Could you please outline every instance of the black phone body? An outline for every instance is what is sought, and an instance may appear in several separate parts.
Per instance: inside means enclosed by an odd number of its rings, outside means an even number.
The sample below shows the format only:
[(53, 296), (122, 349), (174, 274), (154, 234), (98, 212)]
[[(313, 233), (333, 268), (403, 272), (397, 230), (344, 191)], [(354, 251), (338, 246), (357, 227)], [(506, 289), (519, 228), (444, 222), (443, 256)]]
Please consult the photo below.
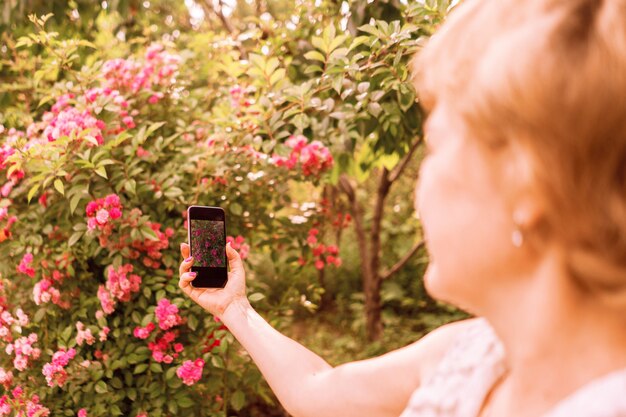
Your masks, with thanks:
[(196, 277), (191, 283), (194, 288), (222, 288), (226, 285), (228, 274), (228, 269), (226, 253), (226, 228), (225, 213), (223, 209), (218, 207), (198, 206), (189, 206), (187, 211), (188, 229), (188, 237), (190, 249), (190, 254), (194, 259), (191, 271), (196, 273)]

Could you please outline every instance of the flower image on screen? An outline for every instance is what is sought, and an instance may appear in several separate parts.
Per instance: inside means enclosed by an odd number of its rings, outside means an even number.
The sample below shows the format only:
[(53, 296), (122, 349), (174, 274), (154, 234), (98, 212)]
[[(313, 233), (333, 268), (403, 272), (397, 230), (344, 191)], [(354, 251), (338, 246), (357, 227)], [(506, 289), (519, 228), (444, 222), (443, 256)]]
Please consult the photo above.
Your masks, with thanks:
[(194, 258), (194, 265), (201, 267), (226, 267), (224, 223), (222, 221), (206, 220), (191, 219), (191, 253)]

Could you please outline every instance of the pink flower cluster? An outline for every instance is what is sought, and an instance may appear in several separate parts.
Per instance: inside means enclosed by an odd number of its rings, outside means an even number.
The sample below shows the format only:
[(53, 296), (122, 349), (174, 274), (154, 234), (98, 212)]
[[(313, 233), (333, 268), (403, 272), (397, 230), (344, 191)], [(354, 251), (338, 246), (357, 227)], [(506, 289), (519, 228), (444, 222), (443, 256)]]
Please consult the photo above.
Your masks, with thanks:
[(14, 342), (7, 345), (5, 350), (8, 355), (15, 354), (13, 365), (17, 370), (22, 371), (28, 367), (29, 361), (38, 359), (41, 353), (41, 350), (33, 347), (33, 344), (37, 342), (38, 338), (37, 334), (32, 333), (27, 337), (21, 337)]
[(12, 415), (16, 417), (48, 417), (50, 414), (50, 410), (39, 403), (40, 400), (38, 394), (33, 394), (31, 398), (29, 399), (24, 398), (24, 390), (19, 386), (11, 390), (12, 400), (7, 394), (0, 396), (0, 417)]
[(182, 323), (182, 318), (178, 314), (178, 307), (165, 298), (159, 299), (159, 301), (155, 311), (155, 315), (158, 321), (159, 328), (163, 330), (167, 330), (177, 325)]
[(243, 236), (238, 235), (237, 237), (227, 236), (226, 241), (231, 243), (231, 247), (239, 252), (240, 257), (244, 260), (247, 259), (249, 253), (250, 247), (249, 245), (245, 243), (245, 240)]
[[(152, 353), (153, 359), (158, 362), (171, 363), (185, 347), (180, 343), (175, 343), (177, 335), (177, 331), (169, 330), (183, 322), (183, 318), (178, 315), (178, 307), (165, 298), (161, 298), (155, 310), (155, 318), (158, 324), (158, 328), (157, 332), (165, 331), (159, 338), (158, 334), (154, 342), (149, 342), (148, 346)], [(134, 336), (140, 339), (147, 339), (156, 328), (155, 323), (150, 322), (144, 327), (136, 327), (133, 332)]]
[(236, 86), (231, 87), (229, 91), (231, 101), (231, 105), (236, 109), (240, 109), (242, 107), (249, 107), (252, 103), (251, 99), (246, 98), (247, 91), (239, 85), (234, 85)]
[(97, 295), (100, 300), (103, 311), (107, 314), (112, 313), (118, 300), (124, 302), (130, 301), (132, 293), (138, 292), (141, 284), (141, 276), (132, 273), (134, 267), (130, 264), (125, 264), (116, 269), (111, 266), (108, 270), (107, 280), (104, 286), (100, 284)]
[[(0, 308), (0, 339), (6, 342), (12, 342), (13, 339), (11, 331), (11, 326), (16, 324), (22, 327), (28, 325), (29, 321), (28, 317), (21, 308), (18, 308), (16, 312), (16, 318), (7, 310), (4, 309), (6, 308), (3, 304)], [(2, 297), (2, 302), (4, 302), (4, 297)]]
[[(7, 137), (2, 140), (2, 144), (0, 147), (0, 170), (8, 168), (14, 164), (7, 161), (8, 158), (15, 153), (14, 147), (17, 141), (25, 136), (23, 132), (19, 131), (14, 128), (12, 128), (7, 131)], [(7, 198), (15, 186), (23, 179), (25, 174), (23, 170), (19, 169), (15, 169), (10, 175), (7, 175), (7, 180), (0, 188), (0, 195)], [(12, 217), (9, 217), (8, 223), (8, 227), (10, 227), (14, 221)], [(5, 131), (4, 126), (0, 124), (0, 134)], [(6, 239), (0, 235), (0, 241)]]
[[(46, 112), (42, 118), (43, 122), (47, 124), (43, 132), (44, 137), (51, 142), (58, 140), (60, 137), (65, 136), (71, 137), (72, 134), (77, 134), (89, 128), (89, 132), (85, 135), (91, 137), (100, 145), (104, 144), (103, 131), (106, 128), (104, 122), (96, 118), (87, 110), (78, 110), (77, 108), (70, 106), (55, 113), (55, 105), (52, 112)], [(94, 143), (88, 142), (93, 147)]]
[(203, 359), (199, 358), (194, 361), (188, 360), (183, 363), (176, 371), (177, 376), (182, 380), (184, 384), (189, 385), (189, 386), (194, 384), (201, 378), (203, 369), (205, 363)]
[(14, 216), (8, 216), (8, 207), (0, 208), (0, 223), (5, 222), (6, 220), (6, 224), (2, 227), (0, 227), (0, 243), (7, 239), (11, 238), (12, 234), (10, 230), (13, 224), (17, 221), (17, 217), (13, 215)]
[(7, 371), (3, 368), (0, 367), (0, 384), (4, 386), (5, 390), (8, 390), (13, 383), (13, 374), (11, 371)]
[(51, 302), (54, 304), (60, 305), (60, 299), (61, 295), (59, 290), (53, 286), (53, 282), (49, 278), (44, 278), (36, 283), (33, 289), (33, 295), (36, 305), (40, 305), (44, 303)]
[(88, 219), (87, 224), (89, 230), (93, 230), (97, 228), (103, 231), (104, 236), (108, 236), (112, 231), (111, 221), (121, 217), (123, 208), (121, 204), (119, 196), (115, 194), (111, 194), (103, 198), (97, 199), (88, 203), (86, 207), (86, 214)]
[[(333, 264), (338, 267), (341, 266), (342, 262), (338, 255), (339, 249), (334, 245), (329, 245), (327, 246), (322, 243), (318, 243), (317, 235), (319, 234), (319, 229), (313, 228), (308, 231), (307, 244), (312, 248), (312, 252), (315, 259), (314, 265), (316, 269), (321, 270), (328, 264)], [(302, 257), (299, 260), (300, 265), (305, 265), (306, 261)]]
[(85, 91), (85, 99), (88, 104), (96, 103), (103, 107), (106, 106), (106, 108), (116, 114), (115, 120), (122, 120), (117, 125), (112, 123), (106, 133), (110, 133), (117, 134), (127, 129), (131, 129), (136, 126), (133, 115), (135, 116), (139, 113), (136, 108), (129, 113), (128, 109), (129, 103), (125, 97), (120, 94), (120, 91), (107, 87), (95, 87)]
[(52, 387), (56, 385), (61, 387), (65, 384), (67, 377), (67, 373), (65, 369), (70, 360), (74, 358), (76, 354), (76, 350), (71, 347), (68, 351), (60, 350), (54, 353), (51, 362), (44, 365), (42, 372), (46, 379), (48, 386)]
[[(178, 55), (171, 54), (165, 51), (163, 46), (159, 44), (152, 44), (146, 51), (143, 62), (138, 62), (131, 58), (125, 59), (120, 58), (107, 61), (103, 64), (102, 72), (105, 79), (105, 86), (110, 88), (129, 92), (135, 94), (143, 90), (150, 90), (156, 86), (167, 86), (172, 84), (175, 80), (174, 78), (178, 70), (181, 59)], [(154, 92), (148, 101), (152, 104), (156, 103), (163, 96)]]
[(166, 228), (164, 232), (160, 230), (161, 228), (161, 224), (147, 221), (145, 225), (151, 228), (157, 236), (158, 240), (153, 240), (147, 239), (141, 240), (137, 240), (131, 243), (131, 247), (135, 250), (131, 252), (130, 258), (135, 259), (139, 257), (141, 252), (147, 255), (143, 257), (142, 262), (146, 267), (156, 269), (161, 266), (160, 260), (162, 256), (161, 251), (169, 247), (169, 238), (174, 235), (174, 230), (171, 228)]
[(76, 338), (75, 338), (77, 345), (82, 346), (83, 343), (87, 343), (87, 345), (91, 345), (95, 342), (95, 338), (92, 333), (90, 329), (86, 328), (82, 322), (78, 321), (76, 324), (77, 334)]
[(148, 347), (152, 352), (153, 359), (158, 362), (168, 363), (172, 363), (173, 359), (177, 358), (180, 352), (184, 351), (184, 346), (180, 343), (174, 343), (177, 336), (176, 331), (166, 331), (162, 337), (156, 338), (155, 342), (149, 342)]
[(307, 138), (301, 135), (291, 135), (284, 144), (292, 149), (288, 158), (274, 154), (271, 159), (271, 162), (280, 167), (284, 166), (290, 169), (294, 169), (299, 165), (304, 176), (318, 176), (325, 171), (331, 168), (333, 164), (333, 158), (329, 150), (320, 141), (314, 141), (309, 144)]
[(150, 335), (153, 330), (155, 330), (156, 327), (154, 323), (150, 322), (149, 324), (144, 327), (136, 327), (133, 332), (134, 336), (140, 339), (147, 339)]
[(33, 267), (32, 268), (33, 257), (32, 253), (26, 253), (22, 258), (19, 265), (18, 264), (17, 271), (19, 272), (27, 275), (30, 277), (34, 277), (35, 273), (35, 271)]
[[(39, 305), (50, 302), (66, 309), (70, 307), (68, 299), (62, 300), (60, 291), (55, 287), (55, 283), (61, 284), (67, 276), (58, 269), (54, 269), (51, 274), (45, 273), (50, 264), (45, 258), (41, 262), (43, 278), (38, 282), (35, 285), (33, 289), (33, 297), (36, 304)], [(63, 258), (59, 260), (55, 260), (56, 268), (66, 268), (69, 263), (72, 263), (66, 255), (63, 255)]]

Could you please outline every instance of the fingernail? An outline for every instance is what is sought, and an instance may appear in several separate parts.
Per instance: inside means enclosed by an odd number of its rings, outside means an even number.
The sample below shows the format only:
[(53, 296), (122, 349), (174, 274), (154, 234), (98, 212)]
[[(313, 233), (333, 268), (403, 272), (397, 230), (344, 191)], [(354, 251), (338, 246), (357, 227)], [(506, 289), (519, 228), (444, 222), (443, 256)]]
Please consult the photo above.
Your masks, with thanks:
[(191, 262), (193, 260), (193, 256), (189, 256), (189, 257), (185, 259), (185, 262)]
[(198, 274), (195, 272), (191, 272), (190, 271), (189, 276), (194, 277)]

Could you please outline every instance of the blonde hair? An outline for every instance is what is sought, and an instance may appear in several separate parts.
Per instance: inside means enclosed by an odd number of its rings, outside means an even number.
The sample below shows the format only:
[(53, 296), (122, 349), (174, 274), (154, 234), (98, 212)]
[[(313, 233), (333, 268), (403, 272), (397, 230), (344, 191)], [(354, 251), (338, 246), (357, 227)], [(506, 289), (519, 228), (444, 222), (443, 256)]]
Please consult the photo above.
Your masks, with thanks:
[(623, 307), (626, 290), (626, 0), (467, 0), (452, 11), (447, 21), (412, 61), (412, 73), (421, 104), (428, 111), (443, 99), (460, 115), (474, 136), (491, 144), (517, 144), (530, 156), (534, 181), (546, 203), (545, 223), (550, 233), (565, 246), (567, 254), (567, 265), (572, 276), (587, 289), (599, 295), (622, 300), (618, 303)]

